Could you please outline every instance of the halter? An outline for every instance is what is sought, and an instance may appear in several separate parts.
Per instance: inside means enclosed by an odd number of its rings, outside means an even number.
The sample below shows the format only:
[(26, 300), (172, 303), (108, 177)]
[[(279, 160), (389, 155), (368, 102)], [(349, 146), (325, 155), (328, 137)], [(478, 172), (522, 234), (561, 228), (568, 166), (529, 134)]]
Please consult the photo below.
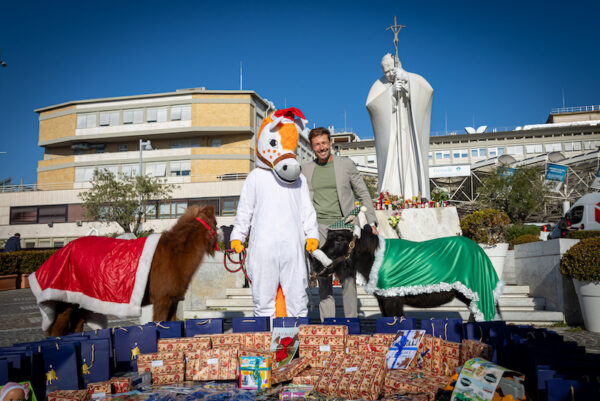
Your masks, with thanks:
[[(207, 229), (209, 233), (209, 238), (212, 238), (213, 236), (217, 236), (217, 232), (211, 227), (203, 220), (198, 217), (195, 217), (195, 219), (201, 223)], [(218, 240), (215, 244), (215, 250), (217, 251), (219, 250), (218, 245)]]

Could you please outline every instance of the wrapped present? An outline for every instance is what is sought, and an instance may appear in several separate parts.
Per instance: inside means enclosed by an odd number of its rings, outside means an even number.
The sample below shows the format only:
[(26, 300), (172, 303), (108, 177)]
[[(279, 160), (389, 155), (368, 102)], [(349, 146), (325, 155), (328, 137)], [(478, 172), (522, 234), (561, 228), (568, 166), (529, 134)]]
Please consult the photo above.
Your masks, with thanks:
[(491, 346), (480, 341), (474, 340), (463, 340), (461, 344), (462, 346), (460, 350), (460, 364), (464, 364), (468, 360), (473, 358), (478, 357), (489, 360), (491, 360), (493, 350)]
[(216, 348), (217, 349), (196, 351), (197, 355), (193, 356), (193, 364), (191, 376), (192, 380), (202, 381), (221, 380), (236, 380), (238, 371), (238, 349)]
[(418, 347), (424, 335), (424, 330), (408, 330), (406, 331), (400, 331), (398, 337), (394, 341), (386, 354), (386, 361), (388, 369), (408, 369), (418, 350)]
[(164, 385), (178, 383), (182, 383), (184, 380), (184, 374), (183, 370), (178, 373), (152, 373), (152, 384), (156, 386), (157, 385)]
[(137, 362), (139, 373), (145, 372), (160, 373), (169, 373), (171, 372), (166, 370), (169, 369), (175, 372), (173, 369), (180, 369), (182, 373), (184, 369), (184, 353), (180, 351), (176, 351), (172, 352), (161, 352), (146, 354), (139, 354)]
[(269, 349), (271, 344), (272, 335), (271, 332), (249, 332), (245, 333), (241, 333), (241, 347), (249, 349)]
[(157, 343), (157, 351), (160, 352), (187, 351), (194, 351), (204, 349), (211, 349), (211, 344), (210, 337), (206, 336), (200, 337), (194, 337), (172, 338), (159, 339)]
[(385, 349), (385, 351), (377, 351), (380, 352), (387, 352), (387, 351), (399, 334), (395, 333), (376, 333), (371, 336), (369, 340), (369, 344), (371, 349)]
[(439, 376), (423, 372), (411, 372), (404, 370), (389, 370), (386, 374), (383, 391), (385, 396), (391, 396), (396, 394), (419, 393), (425, 393), (430, 401), (434, 400), (438, 389), (443, 388), (447, 385), (450, 378), (445, 376)]
[(384, 383), (385, 369), (385, 356), (376, 354), (360, 355), (351, 355), (337, 354), (330, 362), (328, 367), (324, 368), (319, 380), (315, 386), (315, 390), (321, 394), (348, 399), (357, 399), (376, 400), (379, 396)]
[(130, 392), (132, 389), (132, 377), (114, 377), (110, 379), (110, 382), (114, 393), (117, 394)]
[(425, 393), (408, 393), (404, 394), (397, 394), (389, 396), (384, 397), (383, 396), (382, 401), (430, 401), (429, 395)]
[(457, 367), (462, 365), (461, 360), (461, 353), (462, 345), (463, 344), (449, 341), (444, 341), (441, 346), (442, 364), (442, 372), (437, 372), (444, 376), (451, 376), (454, 374)]
[(243, 389), (250, 389), (254, 390), (268, 388), (271, 386), (271, 358), (262, 356), (239, 356), (239, 387)]
[(443, 358), (440, 351), (443, 340), (438, 337), (433, 337), (426, 334), (422, 338), (416, 353), (408, 369), (412, 371), (434, 372), (435, 371), (442, 372), (443, 362)]
[(232, 349), (239, 350), (242, 345), (242, 333), (228, 333), (226, 334), (214, 334), (209, 336), (211, 340), (212, 347), (213, 349), (222, 348)]
[(355, 335), (349, 334), (347, 338), (346, 345), (346, 353), (355, 355), (358, 354), (370, 353), (371, 351), (369, 346), (370, 336), (368, 335)]
[(90, 400), (90, 393), (86, 390), (56, 390), (58, 391), (53, 391), (48, 394), (48, 401), (86, 401)]
[(328, 326), (318, 325), (304, 325), (299, 327), (299, 336), (300, 348), (307, 346), (336, 345), (345, 348), (347, 336), (348, 336), (348, 328), (344, 325), (332, 325)]
[(407, 318), (403, 316), (399, 317), (383, 317), (377, 318), (376, 323), (376, 333), (389, 333), (394, 334), (401, 330), (411, 330), (416, 329), (416, 318)]
[(293, 385), (288, 385), (283, 388), (279, 394), (279, 400), (284, 400), (307, 399), (309, 393), (313, 390), (313, 386), (307, 385), (295, 385), (291, 384)]
[(261, 332), (266, 332), (270, 331), (270, 317), (236, 317), (232, 318), (233, 333)]
[(112, 394), (112, 387), (110, 381), (90, 383), (87, 386), (87, 390), (91, 397), (93, 398), (109, 396)]
[(292, 378), (292, 383), (298, 385), (308, 385), (312, 386), (316, 385), (321, 376), (323, 372), (323, 368), (317, 368), (311, 367), (304, 370)]
[(275, 384), (291, 380), (301, 372), (309, 368), (309, 360), (305, 358), (298, 358), (286, 365), (272, 369), (271, 378), (271, 384)]

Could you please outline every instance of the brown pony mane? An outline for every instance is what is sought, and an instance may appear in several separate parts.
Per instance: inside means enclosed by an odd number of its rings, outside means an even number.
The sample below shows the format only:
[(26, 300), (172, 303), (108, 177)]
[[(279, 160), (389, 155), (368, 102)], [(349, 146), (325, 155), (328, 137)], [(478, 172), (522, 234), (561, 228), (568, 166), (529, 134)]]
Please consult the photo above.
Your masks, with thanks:
[[(191, 206), (187, 208), (186, 212), (182, 215), (171, 229), (162, 234), (166, 240), (175, 246), (188, 242), (192, 239), (200, 236), (205, 239), (206, 243), (210, 242), (210, 233), (203, 224), (199, 222), (196, 218), (200, 218), (212, 228), (216, 234), (216, 226), (215, 209), (211, 204), (206, 206)], [(214, 251), (211, 252), (211, 256), (214, 252)]]

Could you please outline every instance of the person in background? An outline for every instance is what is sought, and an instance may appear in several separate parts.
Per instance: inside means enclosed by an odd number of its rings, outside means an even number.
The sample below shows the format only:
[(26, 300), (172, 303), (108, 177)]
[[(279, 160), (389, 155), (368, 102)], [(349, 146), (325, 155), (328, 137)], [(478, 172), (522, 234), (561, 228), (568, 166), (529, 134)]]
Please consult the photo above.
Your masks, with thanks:
[(4, 252), (8, 252), (17, 251), (21, 250), (20, 235), (20, 233), (15, 233), (13, 236), (8, 239), (4, 247)]
[[(327, 229), (329, 225), (339, 220), (355, 208), (355, 201), (358, 200), (367, 208), (366, 217), (373, 233), (377, 235), (376, 218), (372, 200), (362, 177), (351, 159), (344, 157), (335, 157), (331, 152), (332, 141), (330, 132), (326, 128), (318, 127), (310, 131), (309, 140), (316, 159), (302, 165), (302, 172), (306, 178), (312, 200), (317, 216), (317, 220), (319, 227), (320, 244), (324, 244), (327, 237)], [(333, 286), (331, 277), (317, 279), (319, 283), (319, 308), (321, 320), (330, 317), (335, 317), (335, 300), (333, 296)], [(344, 314), (345, 318), (358, 317), (356, 281), (355, 277), (348, 277), (342, 284), (342, 293)]]
[(559, 221), (558, 226), (560, 230), (560, 238), (566, 238), (567, 235), (569, 231), (573, 230), (577, 230), (583, 227), (572, 227), (571, 224), (572, 217), (571, 213), (566, 213), (564, 217)]

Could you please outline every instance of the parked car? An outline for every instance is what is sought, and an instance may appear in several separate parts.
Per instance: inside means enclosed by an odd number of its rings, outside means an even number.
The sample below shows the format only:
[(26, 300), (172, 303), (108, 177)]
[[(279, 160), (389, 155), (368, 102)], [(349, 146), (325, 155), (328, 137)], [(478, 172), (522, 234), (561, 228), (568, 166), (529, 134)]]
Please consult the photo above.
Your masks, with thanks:
[[(600, 192), (586, 194), (579, 199), (574, 204), (565, 214), (569, 213), (571, 217), (570, 223), (573, 228), (583, 230), (600, 230)], [(550, 239), (561, 238), (561, 231), (557, 224), (552, 231), (548, 238)]]

